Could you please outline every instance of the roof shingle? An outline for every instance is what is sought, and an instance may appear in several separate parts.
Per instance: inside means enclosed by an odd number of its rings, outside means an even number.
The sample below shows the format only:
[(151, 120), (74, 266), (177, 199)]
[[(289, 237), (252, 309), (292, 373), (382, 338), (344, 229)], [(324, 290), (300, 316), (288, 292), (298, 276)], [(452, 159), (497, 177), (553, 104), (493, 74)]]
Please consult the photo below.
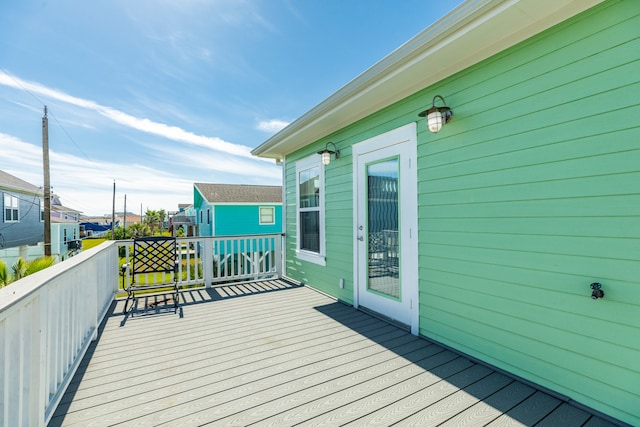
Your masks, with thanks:
[(282, 186), (227, 184), (195, 183), (196, 188), (209, 203), (282, 203)]

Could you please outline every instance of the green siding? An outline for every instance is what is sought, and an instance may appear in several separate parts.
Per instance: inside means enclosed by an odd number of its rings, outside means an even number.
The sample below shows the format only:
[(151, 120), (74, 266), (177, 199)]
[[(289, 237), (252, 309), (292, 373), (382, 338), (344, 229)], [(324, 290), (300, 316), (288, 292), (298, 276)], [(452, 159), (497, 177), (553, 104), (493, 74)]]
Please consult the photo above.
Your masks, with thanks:
[[(611, 1), (441, 83), (436, 91), (443, 94), (456, 113), (453, 123), (436, 136), (423, 132), (419, 137), (419, 176), (421, 333), (630, 423), (640, 423), (640, 344), (638, 283), (640, 238), (640, 147), (639, 106), (640, 92), (640, 2)], [(589, 283), (602, 282), (606, 298), (593, 302)]]
[[(453, 121), (435, 136), (427, 131), (423, 120), (418, 120), (418, 166), (420, 333), (567, 396), (583, 404), (634, 425), (640, 425), (640, 91), (640, 0), (611, 0), (445, 80), (287, 157), (287, 274), (343, 300), (353, 303), (353, 224), (352, 163), (350, 145), (414, 121), (435, 94), (443, 95), (455, 113)], [(295, 259), (295, 161), (321, 149), (327, 140), (335, 141), (342, 154), (326, 168), (326, 268)], [(589, 284), (601, 281), (606, 298), (592, 301)], [(345, 290), (339, 289), (338, 279), (345, 278)]]
[[(274, 234), (281, 233), (282, 229), (281, 221), (282, 215), (282, 205), (260, 204), (262, 205), (214, 205), (214, 217), (215, 236), (227, 236), (257, 234)], [(259, 224), (259, 208), (262, 206), (275, 206), (275, 223), (263, 225)]]

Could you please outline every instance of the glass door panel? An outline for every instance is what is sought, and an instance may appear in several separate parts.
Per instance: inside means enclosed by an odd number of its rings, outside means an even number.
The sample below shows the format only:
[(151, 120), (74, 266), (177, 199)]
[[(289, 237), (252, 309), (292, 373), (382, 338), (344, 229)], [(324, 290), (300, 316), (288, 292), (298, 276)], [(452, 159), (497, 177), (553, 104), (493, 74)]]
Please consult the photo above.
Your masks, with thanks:
[(367, 165), (367, 231), (368, 235), (367, 268), (367, 289), (391, 298), (400, 299), (400, 259), (399, 224), (399, 160), (398, 157)]

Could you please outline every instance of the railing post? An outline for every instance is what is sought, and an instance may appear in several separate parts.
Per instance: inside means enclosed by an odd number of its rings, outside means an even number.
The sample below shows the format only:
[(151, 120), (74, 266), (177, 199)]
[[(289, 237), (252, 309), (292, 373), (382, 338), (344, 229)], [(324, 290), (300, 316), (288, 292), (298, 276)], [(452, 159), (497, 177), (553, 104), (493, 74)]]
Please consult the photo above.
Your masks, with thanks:
[(205, 288), (210, 288), (214, 278), (213, 271), (213, 239), (201, 239), (202, 249), (202, 261), (203, 272), (205, 284)]
[(273, 237), (275, 245), (274, 251), (275, 253), (275, 264), (277, 276), (278, 278), (282, 277), (283, 273), (283, 250), (284, 246), (283, 243), (284, 235), (278, 235)]
[(46, 421), (46, 409), (48, 402), (49, 393), (47, 379), (47, 357), (51, 354), (46, 350), (47, 338), (46, 329), (48, 324), (49, 308), (48, 290), (44, 289), (39, 292), (38, 305), (36, 312), (37, 318), (36, 323), (40, 332), (38, 333), (36, 347), (31, 351), (35, 353), (32, 357), (37, 357), (37, 371), (30, 374), (34, 376), (31, 386), (37, 387), (38, 392), (30, 394), (35, 401), (30, 402), (33, 416), (32, 420), (37, 421), (37, 426), (44, 426)]

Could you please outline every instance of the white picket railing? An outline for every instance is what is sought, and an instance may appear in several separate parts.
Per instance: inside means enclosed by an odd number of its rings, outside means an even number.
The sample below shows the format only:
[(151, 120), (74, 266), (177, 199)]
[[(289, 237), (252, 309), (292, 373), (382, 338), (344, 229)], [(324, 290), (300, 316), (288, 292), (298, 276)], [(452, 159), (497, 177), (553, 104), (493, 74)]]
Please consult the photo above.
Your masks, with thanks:
[(47, 269), (26, 277), (15, 283), (0, 289), (0, 371), (3, 380), (0, 389), (0, 426), (43, 426), (48, 422), (92, 340), (96, 338), (99, 325), (113, 300), (117, 289), (118, 267), (117, 249), (114, 242), (106, 242), (101, 245)]
[[(200, 285), (209, 286), (216, 283), (246, 280), (256, 280), (276, 277), (280, 277), (282, 272), (282, 235), (278, 234), (270, 235), (250, 235), (223, 237), (209, 237), (177, 238), (177, 250), (181, 261), (178, 265), (178, 283), (181, 288), (193, 285)], [(120, 255), (127, 260), (131, 259), (133, 248), (133, 240), (118, 241)], [(131, 277), (131, 269), (125, 269), (121, 274), (121, 283), (130, 283)], [(171, 281), (171, 277), (163, 277), (155, 279), (166, 282)], [(144, 276), (136, 280), (145, 280)]]
[[(129, 272), (121, 270), (120, 266), (131, 254), (133, 241), (107, 241), (99, 246), (0, 289), (0, 375), (2, 379), (0, 390), (0, 426), (43, 426), (49, 421), (89, 346), (97, 337), (98, 327), (121, 288), (123, 276), (126, 281)], [(207, 287), (222, 282), (265, 279), (282, 275), (282, 262), (283, 236), (279, 234), (225, 237), (177, 238), (180, 257), (178, 277), (180, 286), (203, 285)]]

